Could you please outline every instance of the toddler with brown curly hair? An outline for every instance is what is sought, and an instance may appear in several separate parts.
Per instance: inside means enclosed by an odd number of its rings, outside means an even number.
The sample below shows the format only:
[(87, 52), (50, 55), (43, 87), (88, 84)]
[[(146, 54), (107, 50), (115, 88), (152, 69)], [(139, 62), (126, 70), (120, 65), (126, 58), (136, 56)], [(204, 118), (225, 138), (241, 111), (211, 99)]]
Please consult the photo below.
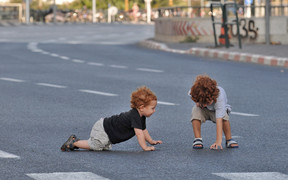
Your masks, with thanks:
[(226, 140), (226, 148), (238, 148), (238, 143), (232, 139), (231, 130), (229, 119), (229, 114), (231, 111), (231, 106), (227, 102), (227, 98), (225, 90), (221, 87), (217, 86), (217, 82), (206, 75), (198, 75), (196, 79), (188, 94), (191, 98), (196, 104), (192, 109), (192, 116), (191, 118), (194, 135), (195, 138), (193, 142), (193, 149), (203, 149), (203, 142), (201, 136), (201, 126), (206, 120), (210, 120), (216, 124), (216, 141), (210, 147), (210, 149), (218, 149), (218, 148), (222, 149), (222, 131), (224, 132)]
[(136, 135), (139, 144), (144, 151), (154, 151), (156, 147), (152, 146), (147, 146), (146, 142), (152, 145), (162, 144), (162, 141), (158, 140), (153, 140), (149, 134), (148, 130), (146, 128), (146, 117), (150, 117), (155, 111), (157, 103), (157, 98), (155, 94), (146, 86), (138, 87), (131, 95), (131, 109), (127, 112), (123, 112), (119, 114), (110, 117), (102, 118), (95, 123), (91, 131), (89, 140), (79, 140), (75, 135), (71, 135), (65, 143), (61, 147), (61, 151), (72, 151), (78, 148), (98, 151), (111, 149), (111, 145), (114, 144), (126, 141)]

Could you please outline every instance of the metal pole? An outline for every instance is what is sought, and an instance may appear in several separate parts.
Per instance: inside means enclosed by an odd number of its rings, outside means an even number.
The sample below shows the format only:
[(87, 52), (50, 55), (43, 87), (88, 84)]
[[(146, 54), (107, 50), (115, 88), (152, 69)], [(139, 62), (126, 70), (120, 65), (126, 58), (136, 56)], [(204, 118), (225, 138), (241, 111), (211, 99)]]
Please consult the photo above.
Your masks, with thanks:
[(147, 14), (147, 23), (151, 23), (151, 0), (146, 0)]
[(96, 0), (92, 0), (92, 22), (95, 23), (96, 21)]
[(26, 17), (25, 15), (26, 24), (29, 24), (30, 20), (30, 1), (28, 0), (26, 0)]
[(53, 0), (53, 23), (56, 23), (56, 0)]
[(265, 37), (266, 45), (269, 45), (270, 43), (270, 0), (266, 0), (265, 16)]

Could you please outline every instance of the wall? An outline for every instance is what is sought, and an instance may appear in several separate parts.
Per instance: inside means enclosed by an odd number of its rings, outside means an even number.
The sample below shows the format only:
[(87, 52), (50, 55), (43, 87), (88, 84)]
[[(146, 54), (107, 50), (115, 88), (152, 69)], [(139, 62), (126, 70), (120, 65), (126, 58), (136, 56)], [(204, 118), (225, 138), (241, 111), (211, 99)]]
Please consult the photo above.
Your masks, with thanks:
[[(213, 31), (212, 22), (211, 18), (159, 18), (155, 20), (155, 39), (160, 41), (169, 42), (179, 42), (185, 40), (189, 36), (193, 37), (198, 39), (197, 42), (214, 43), (214, 38)], [(239, 18), (239, 25), (240, 33), (242, 37), (242, 43), (265, 43), (265, 18)], [(270, 41), (274, 43), (288, 44), (288, 17), (278, 16), (279, 17), (273, 16), (275, 17), (270, 17)], [(230, 41), (233, 42), (238, 42), (236, 34), (237, 30), (235, 25), (231, 26), (233, 27), (229, 27)], [(221, 25), (216, 25), (217, 41), (220, 34)]]

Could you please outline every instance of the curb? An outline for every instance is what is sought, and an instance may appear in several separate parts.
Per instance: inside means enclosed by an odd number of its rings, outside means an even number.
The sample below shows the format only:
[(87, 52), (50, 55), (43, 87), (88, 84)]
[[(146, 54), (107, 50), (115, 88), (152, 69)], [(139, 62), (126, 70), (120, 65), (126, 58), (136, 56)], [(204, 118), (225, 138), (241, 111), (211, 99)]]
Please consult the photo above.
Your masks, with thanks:
[(188, 54), (205, 57), (215, 58), (219, 58), (224, 60), (241, 62), (258, 64), (272, 66), (276, 66), (281, 67), (288, 68), (288, 58), (277, 57), (273, 56), (265, 56), (256, 54), (252, 54), (235, 52), (229, 52), (216, 50), (205, 48), (193, 48), (186, 50), (182, 50), (172, 49), (168, 48), (165, 44), (149, 40), (145, 40), (138, 43), (142, 46), (153, 49), (182, 54)]

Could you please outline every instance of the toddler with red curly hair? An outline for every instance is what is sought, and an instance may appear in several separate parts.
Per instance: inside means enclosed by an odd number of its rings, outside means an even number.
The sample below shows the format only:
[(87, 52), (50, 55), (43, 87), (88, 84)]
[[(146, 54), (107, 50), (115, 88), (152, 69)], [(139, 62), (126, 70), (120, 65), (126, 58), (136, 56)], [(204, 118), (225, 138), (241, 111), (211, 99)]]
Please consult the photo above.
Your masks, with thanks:
[(188, 94), (189, 94), (192, 100), (196, 103), (192, 110), (192, 116), (191, 118), (193, 130), (195, 138), (193, 142), (193, 149), (203, 149), (203, 142), (201, 136), (201, 126), (206, 120), (210, 120), (216, 124), (216, 141), (210, 147), (210, 149), (218, 149), (218, 148), (222, 149), (222, 131), (224, 132), (226, 140), (226, 148), (238, 148), (238, 143), (232, 139), (231, 130), (229, 119), (229, 114), (231, 110), (231, 106), (226, 102), (228, 102), (225, 90), (222, 87), (218, 86), (216, 81), (212, 79), (207, 75), (198, 75), (196, 79)]
[(146, 117), (150, 117), (155, 111), (157, 103), (157, 98), (155, 94), (146, 86), (138, 87), (131, 95), (131, 109), (127, 112), (123, 112), (119, 114), (110, 117), (102, 118), (95, 123), (91, 131), (89, 140), (79, 140), (75, 135), (71, 135), (65, 143), (61, 147), (61, 151), (72, 151), (78, 148), (98, 151), (111, 149), (111, 145), (114, 144), (126, 141), (136, 135), (139, 144), (144, 151), (154, 151), (156, 147), (152, 146), (147, 146), (146, 142), (152, 145), (162, 144), (162, 141), (158, 140), (153, 140), (149, 134), (148, 130), (146, 128)]

